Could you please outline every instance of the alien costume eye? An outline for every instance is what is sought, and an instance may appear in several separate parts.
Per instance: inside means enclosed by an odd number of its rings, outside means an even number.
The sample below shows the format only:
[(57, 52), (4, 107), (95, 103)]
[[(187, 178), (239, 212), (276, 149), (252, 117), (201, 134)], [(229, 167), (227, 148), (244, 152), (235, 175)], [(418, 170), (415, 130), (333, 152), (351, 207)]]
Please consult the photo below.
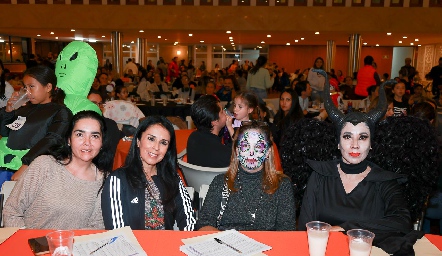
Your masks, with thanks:
[(70, 57), (70, 61), (71, 61), (75, 60), (78, 56), (78, 52), (76, 52)]

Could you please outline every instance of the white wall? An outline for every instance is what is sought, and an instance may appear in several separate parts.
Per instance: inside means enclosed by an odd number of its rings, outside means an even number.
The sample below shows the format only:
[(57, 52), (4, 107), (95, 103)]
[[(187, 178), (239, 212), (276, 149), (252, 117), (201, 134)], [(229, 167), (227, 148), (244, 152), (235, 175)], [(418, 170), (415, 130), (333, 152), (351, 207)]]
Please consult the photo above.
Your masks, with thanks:
[(405, 65), (405, 58), (411, 58), (413, 61), (413, 47), (393, 47), (392, 67), (391, 72), (391, 78), (398, 77), (399, 75), (400, 68)]

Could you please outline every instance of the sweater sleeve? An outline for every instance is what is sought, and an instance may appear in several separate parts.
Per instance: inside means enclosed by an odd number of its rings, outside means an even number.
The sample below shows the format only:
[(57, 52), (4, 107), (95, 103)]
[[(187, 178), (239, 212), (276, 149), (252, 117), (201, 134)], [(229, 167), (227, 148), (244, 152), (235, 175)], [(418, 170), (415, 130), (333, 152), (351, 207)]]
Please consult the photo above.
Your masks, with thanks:
[(23, 164), (28, 165), (38, 156), (45, 154), (47, 154), (49, 149), (53, 146), (57, 144), (67, 131), (70, 121), (72, 117), (72, 114), (69, 109), (63, 107), (56, 113), (48, 127), (46, 135), (33, 146), (22, 158)]
[(110, 230), (123, 227), (125, 226), (123, 215), (121, 188), (121, 179), (114, 175), (120, 170), (116, 170), (111, 175), (107, 177), (101, 196), (101, 207), (104, 226), (106, 230)]
[(13, 122), (15, 117), (15, 111), (10, 112), (6, 112), (4, 107), (0, 110), (1, 112), (0, 117), (1, 115), (0, 124), (0, 135), (3, 137), (8, 137), (9, 135), (10, 129), (7, 127), (5, 126)]
[(45, 181), (47, 168), (51, 165), (49, 156), (41, 156), (31, 163), (31, 164), (25, 171), (22, 177), (18, 180), (6, 202), (3, 212), (5, 227), (25, 227), (24, 218), (27, 210), (39, 193), (44, 181)]
[(276, 230), (281, 231), (286, 231), (295, 230), (296, 224), (296, 212), (294, 194), (291, 182), (288, 178), (284, 178), (281, 182), (278, 191), (278, 207), (276, 219)]
[(175, 218), (177, 223), (177, 225), (181, 231), (193, 231), (195, 226), (196, 222), (192, 205), (192, 202), (187, 190), (180, 179), (179, 186), (179, 192), (175, 200), (175, 202), (177, 209)]
[(209, 189), (205, 198), (203, 206), (200, 211), (198, 220), (195, 229), (197, 230), (205, 226), (209, 226), (216, 227), (217, 217), (219, 216), (222, 196), (222, 191), (224, 183), (224, 174), (220, 174), (214, 178), (209, 187)]
[(101, 192), (98, 196), (97, 194), (99, 200), (96, 200), (93, 211), (90, 218), (89, 217), (87, 228), (85, 229), (104, 229), (104, 225), (102, 213), (101, 204)]
[(265, 69), (263, 70), (264, 78), (264, 85), (265, 89), (271, 88), (273, 86), (274, 82), (274, 77), (270, 77), (270, 76), (269, 72)]
[(392, 232), (400, 231), (407, 234), (411, 229), (411, 219), (409, 211), (407, 208), (407, 204), (402, 193), (403, 190), (401, 186), (395, 179), (391, 181), (381, 183), (378, 192), (384, 200), (384, 204), (385, 212), (382, 218), (363, 221), (351, 221), (345, 222), (339, 225), (345, 230), (356, 229), (364, 229), (369, 230), (375, 233)]

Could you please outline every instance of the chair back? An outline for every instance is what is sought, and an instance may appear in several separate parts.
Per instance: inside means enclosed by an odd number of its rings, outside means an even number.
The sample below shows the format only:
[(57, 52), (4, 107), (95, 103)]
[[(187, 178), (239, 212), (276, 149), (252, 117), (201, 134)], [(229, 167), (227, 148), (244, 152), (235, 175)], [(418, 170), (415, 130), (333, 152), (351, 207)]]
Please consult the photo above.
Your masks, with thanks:
[(201, 185), (199, 192), (200, 206), (200, 210), (202, 206), (203, 206), (205, 198), (207, 194), (208, 190), (210, 186), (206, 184), (202, 184), (204, 185)]
[(114, 120), (118, 124), (125, 124), (133, 126), (138, 127), (140, 119), (145, 117), (145, 116), (140, 109), (130, 102), (122, 100), (115, 100), (107, 102), (104, 108), (103, 115), (105, 117)]
[(187, 182), (188, 186), (192, 186), (200, 192), (199, 189), (200, 189), (203, 184), (210, 184), (215, 176), (222, 174), (227, 172), (228, 167), (222, 168), (217, 168), (203, 167), (187, 163), (180, 159), (178, 159), (178, 164), (182, 171)]
[(3, 227), (3, 213), (2, 215), (3, 208), (7, 199), (11, 193), (16, 183), (16, 181), (5, 181), (2, 186), (0, 192), (0, 226)]

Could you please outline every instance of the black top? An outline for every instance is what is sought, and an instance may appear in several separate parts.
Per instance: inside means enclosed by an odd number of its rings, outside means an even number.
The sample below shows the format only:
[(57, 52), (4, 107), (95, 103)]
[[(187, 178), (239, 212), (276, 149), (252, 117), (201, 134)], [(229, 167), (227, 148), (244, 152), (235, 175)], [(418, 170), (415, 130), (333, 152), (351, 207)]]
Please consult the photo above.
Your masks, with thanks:
[[(71, 111), (64, 106), (56, 103), (38, 104), (28, 104), (27, 105), (11, 112), (6, 112), (5, 109), (1, 109), (0, 132), (1, 136), (8, 137), (7, 145), (10, 149), (19, 150), (30, 149), (28, 153), (22, 157), (23, 164), (28, 165), (38, 156), (45, 154), (48, 154), (48, 149), (59, 142), (61, 138), (63, 138), (68, 128), (72, 115)], [(16, 120), (18, 116), (26, 117), (26, 121), (22, 128), (16, 131), (12, 130), (5, 126)]]
[(339, 160), (323, 162), (307, 160), (307, 162), (313, 170), (308, 182), (301, 209), (298, 228), (300, 230), (306, 230), (305, 223), (316, 220), (326, 222), (333, 226), (337, 225), (346, 230), (353, 229), (362, 229), (369, 230), (377, 235), (392, 232), (408, 233), (411, 229), (411, 220), (409, 211), (407, 208), (407, 203), (403, 195), (402, 184), (406, 182), (406, 176), (383, 170), (375, 164), (369, 162), (371, 170), (368, 174), (351, 192), (347, 194), (344, 189), (337, 167)]
[(122, 132), (119, 130), (117, 125), (115, 121), (111, 119), (104, 117), (104, 119), (106, 127), (106, 139), (109, 143), (110, 147), (110, 151), (112, 152), (112, 159), (114, 158), (117, 146), (120, 140), (124, 136)]
[(230, 160), (232, 148), (231, 144), (225, 145), (221, 144), (221, 138), (213, 134), (209, 131), (196, 130), (189, 136), (187, 144), (187, 158), (188, 163), (200, 166), (216, 168), (228, 167), (230, 163)]
[(394, 116), (406, 116), (409, 111), (409, 105), (407, 101), (408, 100), (403, 99), (402, 103), (393, 99), (393, 106)]
[[(296, 212), (295, 203), (292, 185), (289, 178), (283, 178), (274, 194), (270, 195), (264, 192), (262, 188), (263, 171), (253, 173), (249, 173), (239, 168), (238, 172), (239, 180), (235, 180), (235, 188), (242, 187), (239, 191), (230, 193), (225, 210), (219, 223), (218, 230), (226, 230), (230, 229), (243, 230), (259, 230), (263, 231), (280, 230), (295, 230)], [(206, 226), (217, 227), (217, 219), (220, 213), (222, 198), (222, 193), (224, 188), (225, 180), (224, 174), (218, 174), (211, 183), (198, 219), (196, 226), (196, 230)], [(253, 213), (255, 218), (251, 217)]]
[[(107, 178), (101, 196), (101, 202), (102, 212), (105, 229), (114, 229), (129, 226), (135, 230), (145, 230), (145, 188), (132, 188), (129, 184), (124, 169), (120, 168), (111, 173)], [(179, 184), (179, 191), (175, 198), (174, 203), (175, 207), (173, 212), (165, 211), (164, 220), (165, 230), (172, 230), (175, 222), (180, 230), (189, 231), (194, 230), (195, 220), (190, 197), (186, 189), (180, 179)], [(158, 189), (161, 195), (165, 193), (166, 188), (160, 177), (156, 175), (151, 177)]]

